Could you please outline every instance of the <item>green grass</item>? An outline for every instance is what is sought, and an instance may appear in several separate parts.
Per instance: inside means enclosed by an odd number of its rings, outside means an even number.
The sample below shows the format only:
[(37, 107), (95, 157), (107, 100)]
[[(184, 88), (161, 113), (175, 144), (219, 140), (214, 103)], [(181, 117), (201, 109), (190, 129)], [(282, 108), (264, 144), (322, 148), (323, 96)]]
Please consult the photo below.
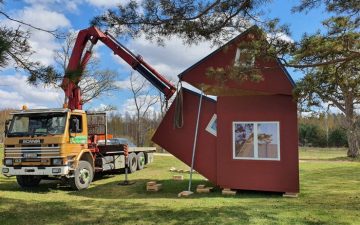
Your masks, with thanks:
[(336, 161), (359, 161), (360, 163), (360, 158), (350, 159), (352, 158), (347, 157), (347, 149), (345, 148), (322, 148), (304, 147), (300, 147), (299, 150), (299, 156), (300, 160), (315, 160)]
[[(177, 194), (187, 188), (187, 181), (171, 181), (172, 173), (168, 171), (171, 166), (182, 169), (187, 168), (184, 164), (172, 157), (166, 156), (156, 156), (154, 163), (143, 170), (130, 175), (130, 179), (137, 182), (131, 186), (120, 186), (116, 184), (124, 179), (124, 175), (111, 176), (95, 181), (89, 189), (78, 192), (72, 191), (64, 187), (58, 187), (56, 183), (46, 183), (33, 190), (22, 190), (18, 187), (14, 178), (7, 178), (0, 175), (0, 224), (144, 224), (305, 224), (359, 224), (360, 212), (360, 163), (351, 162), (308, 161), (300, 163), (301, 195), (296, 199), (283, 198), (280, 194), (253, 192), (242, 192), (234, 196), (222, 196), (218, 190), (214, 193), (206, 194), (195, 194), (188, 198), (178, 198)], [(145, 189), (145, 183), (151, 179), (163, 183), (164, 189), (157, 193), (148, 193)], [(195, 175), (194, 185), (206, 183), (200, 175)]]
[(300, 147), (299, 150), (299, 158), (304, 160), (309, 159), (325, 159), (329, 160), (338, 158), (339, 157), (346, 157), (347, 149), (345, 148), (324, 148), (304, 147)]

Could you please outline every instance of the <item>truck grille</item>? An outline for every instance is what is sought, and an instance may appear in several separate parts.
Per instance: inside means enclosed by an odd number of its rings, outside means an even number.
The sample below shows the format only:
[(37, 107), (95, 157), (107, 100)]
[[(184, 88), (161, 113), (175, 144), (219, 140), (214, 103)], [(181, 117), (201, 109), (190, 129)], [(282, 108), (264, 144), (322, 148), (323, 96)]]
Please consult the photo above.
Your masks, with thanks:
[(22, 159), (33, 159), (52, 158), (58, 158), (60, 155), (60, 147), (55, 145), (48, 146), (34, 145), (23, 145), (19, 147), (9, 146), (5, 146), (5, 158)]

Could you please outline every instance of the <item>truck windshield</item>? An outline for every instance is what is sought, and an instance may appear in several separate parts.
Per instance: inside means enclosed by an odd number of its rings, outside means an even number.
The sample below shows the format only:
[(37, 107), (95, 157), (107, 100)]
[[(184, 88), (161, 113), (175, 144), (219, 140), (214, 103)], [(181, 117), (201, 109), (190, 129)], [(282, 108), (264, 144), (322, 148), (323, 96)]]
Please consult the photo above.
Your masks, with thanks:
[(57, 113), (55, 114), (30, 114), (16, 115), (13, 117), (11, 125), (8, 134), (9, 137), (14, 136), (45, 136), (49, 134), (52, 135), (63, 134), (65, 129), (66, 115), (65, 113)]

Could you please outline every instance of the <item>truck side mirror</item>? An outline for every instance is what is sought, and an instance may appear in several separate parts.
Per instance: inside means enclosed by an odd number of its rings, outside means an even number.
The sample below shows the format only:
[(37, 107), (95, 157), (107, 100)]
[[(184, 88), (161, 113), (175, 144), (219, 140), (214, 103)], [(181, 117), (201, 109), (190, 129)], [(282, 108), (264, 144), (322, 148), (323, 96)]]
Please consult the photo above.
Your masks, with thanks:
[(7, 136), (9, 128), (9, 127), (11, 120), (6, 120), (5, 122), (5, 126), (4, 133), (5, 131), (5, 136)]

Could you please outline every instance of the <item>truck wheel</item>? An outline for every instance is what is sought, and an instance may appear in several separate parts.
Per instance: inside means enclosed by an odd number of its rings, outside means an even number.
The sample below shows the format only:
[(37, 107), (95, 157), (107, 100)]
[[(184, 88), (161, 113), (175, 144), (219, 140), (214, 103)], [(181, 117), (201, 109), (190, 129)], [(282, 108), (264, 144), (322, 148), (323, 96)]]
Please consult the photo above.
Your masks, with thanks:
[(41, 180), (41, 178), (40, 176), (30, 175), (18, 175), (17, 177), (16, 175), (17, 182), (19, 185), (20, 186), (23, 188), (33, 187), (38, 186)]
[(144, 168), (145, 164), (145, 156), (143, 152), (141, 152), (137, 154), (137, 168), (138, 170), (142, 170)]
[(74, 177), (73, 177), (69, 179), (69, 183), (72, 189), (77, 190), (87, 189), (90, 185), (91, 181), (92, 182), (94, 174), (93, 169), (91, 165), (88, 161), (79, 161), (79, 163), (74, 173)]
[(134, 173), (137, 169), (138, 164), (137, 161), (137, 157), (135, 153), (130, 153), (128, 157), (128, 161), (129, 171), (130, 173)]

